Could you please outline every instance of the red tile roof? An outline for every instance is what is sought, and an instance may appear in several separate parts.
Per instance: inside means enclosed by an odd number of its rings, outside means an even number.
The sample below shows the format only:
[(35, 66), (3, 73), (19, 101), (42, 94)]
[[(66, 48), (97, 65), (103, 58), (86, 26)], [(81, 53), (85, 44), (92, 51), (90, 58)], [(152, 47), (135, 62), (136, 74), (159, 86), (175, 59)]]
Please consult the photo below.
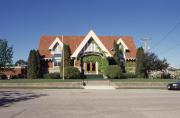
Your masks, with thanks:
[[(112, 55), (112, 53), (111, 49), (112, 51), (114, 41), (118, 41), (120, 37), (122, 39), (127, 46), (129, 50), (126, 54), (126, 57), (129, 58), (136, 58), (136, 48), (133, 38), (129, 36), (98, 36), (98, 37), (104, 45), (109, 51)], [(52, 56), (50, 50), (48, 49), (53, 42), (57, 36), (46, 36), (42, 36), (40, 39), (39, 47), (38, 49), (41, 55), (45, 58), (50, 58)], [(86, 37), (84, 36), (64, 36), (63, 39), (64, 39), (64, 43), (69, 45), (71, 52), (72, 55), (76, 49), (83, 40)], [(61, 36), (59, 36), (58, 35), (59, 39), (61, 39)]]

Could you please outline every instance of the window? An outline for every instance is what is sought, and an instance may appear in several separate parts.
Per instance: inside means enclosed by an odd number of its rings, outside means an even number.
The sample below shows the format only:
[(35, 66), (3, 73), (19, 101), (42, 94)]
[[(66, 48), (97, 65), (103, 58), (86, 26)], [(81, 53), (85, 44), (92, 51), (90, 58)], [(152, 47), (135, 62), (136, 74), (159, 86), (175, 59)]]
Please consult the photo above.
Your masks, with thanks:
[(54, 63), (54, 67), (59, 67), (61, 65), (60, 60), (55, 60)]
[(56, 45), (54, 47), (54, 52), (55, 52), (58, 53), (56, 52), (60, 53), (61, 52), (61, 48), (59, 44), (57, 42)]
[(123, 47), (121, 43), (119, 43), (119, 49), (122, 49)]

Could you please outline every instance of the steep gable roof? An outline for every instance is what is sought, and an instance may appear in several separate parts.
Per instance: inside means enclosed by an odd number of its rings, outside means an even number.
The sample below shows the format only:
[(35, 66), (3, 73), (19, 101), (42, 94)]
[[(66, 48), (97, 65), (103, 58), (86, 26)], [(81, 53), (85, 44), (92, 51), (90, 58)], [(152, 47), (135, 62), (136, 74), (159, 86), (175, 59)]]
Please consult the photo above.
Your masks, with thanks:
[(75, 51), (71, 56), (72, 57), (77, 57), (79, 53), (88, 42), (91, 38), (96, 42), (99, 47), (99, 49), (100, 47), (102, 51), (107, 53), (104, 54), (107, 56), (112, 56), (109, 51), (108, 49), (107, 51), (107, 49), (98, 37), (94, 32), (95, 31), (91, 30), (90, 31), (83, 40)]
[[(129, 50), (125, 53), (127, 59), (135, 59), (136, 57), (136, 48), (135, 43), (132, 37), (128, 36), (98, 36), (98, 37), (103, 44), (111, 54), (113, 54), (112, 50), (114, 41), (118, 41), (121, 38), (123, 41), (127, 46)], [(52, 57), (51, 52), (48, 48), (49, 48), (52, 43), (53, 43), (57, 36), (45, 36), (45, 35), (40, 38), (40, 41), (38, 49), (41, 55), (45, 58), (50, 58)], [(71, 53), (71, 55), (72, 55), (83, 40), (86, 37), (84, 36), (63, 36), (64, 43), (69, 45)], [(58, 36), (61, 41), (62, 41), (61, 36)]]
[[(51, 50), (50, 52), (49, 48), (54, 41), (55, 41), (56, 37), (58, 37), (61, 41), (62, 42), (61, 36), (49, 36), (43, 35), (40, 39), (40, 41), (38, 49), (40, 54), (45, 58), (51, 58), (52, 54), (51, 56)], [(82, 41), (83, 40), (85, 36), (63, 36), (63, 43), (69, 45), (71, 53), (72, 54), (76, 49)]]

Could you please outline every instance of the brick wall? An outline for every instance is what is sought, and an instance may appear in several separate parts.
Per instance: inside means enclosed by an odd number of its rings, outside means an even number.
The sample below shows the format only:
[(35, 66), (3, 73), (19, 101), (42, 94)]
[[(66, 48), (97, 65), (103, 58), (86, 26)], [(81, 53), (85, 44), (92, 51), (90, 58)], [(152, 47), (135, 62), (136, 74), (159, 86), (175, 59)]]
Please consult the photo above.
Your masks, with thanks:
[(22, 77), (26, 76), (27, 72), (27, 71), (26, 67), (11, 67), (9, 68), (1, 68), (0, 71), (0, 75), (6, 75), (7, 77), (11, 76), (9, 77)]

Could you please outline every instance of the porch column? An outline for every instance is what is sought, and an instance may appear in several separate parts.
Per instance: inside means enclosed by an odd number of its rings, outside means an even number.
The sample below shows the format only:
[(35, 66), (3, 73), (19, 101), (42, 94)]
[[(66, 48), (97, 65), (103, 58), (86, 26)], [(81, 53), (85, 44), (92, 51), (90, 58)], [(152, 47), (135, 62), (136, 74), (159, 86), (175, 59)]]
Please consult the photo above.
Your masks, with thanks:
[(90, 72), (92, 72), (92, 62), (90, 62)]
[(85, 62), (83, 63), (84, 67), (83, 65), (84, 73), (85, 73), (87, 68), (87, 64)]
[(98, 74), (98, 62), (96, 62), (96, 74)]

